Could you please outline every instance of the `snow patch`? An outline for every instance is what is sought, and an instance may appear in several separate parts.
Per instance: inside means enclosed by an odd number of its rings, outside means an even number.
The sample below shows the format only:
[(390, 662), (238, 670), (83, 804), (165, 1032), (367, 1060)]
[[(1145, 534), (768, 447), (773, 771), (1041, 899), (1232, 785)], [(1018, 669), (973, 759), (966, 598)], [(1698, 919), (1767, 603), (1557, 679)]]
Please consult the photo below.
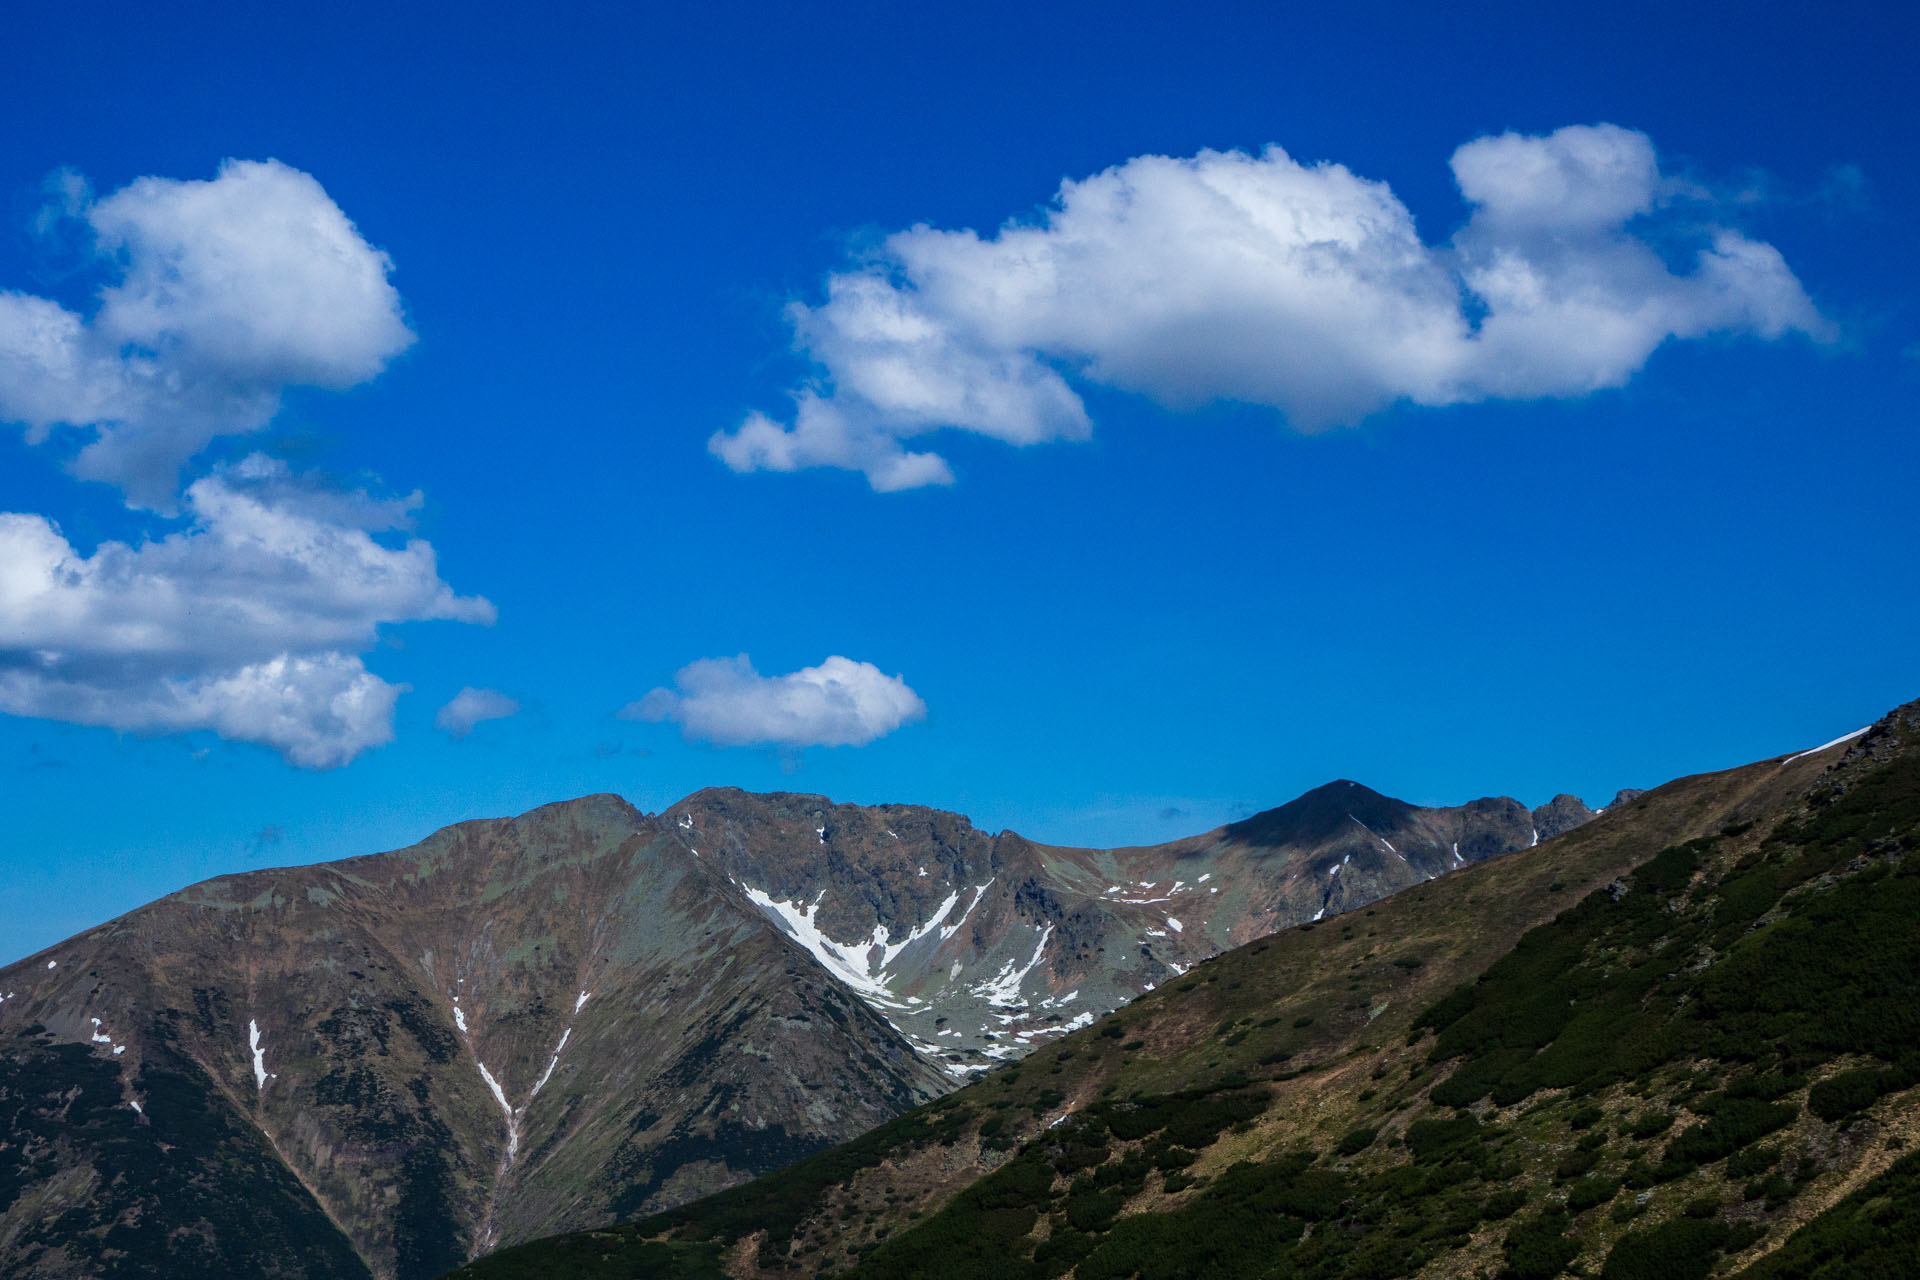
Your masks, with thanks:
[(1025, 966), (1016, 968), (1016, 961), (1009, 958), (995, 978), (978, 984), (970, 989), (970, 994), (985, 999), (990, 1003), (1012, 1008), (1023, 1008), (1027, 1004), (1020, 992), (1021, 984), (1039, 963), (1054, 926), (1048, 921), (1042, 929), (1033, 954)]
[(47, 970), (52, 970), (57, 968), (58, 961), (50, 960), (47, 965)]
[[(882, 953), (879, 968), (883, 971), (891, 966), (894, 959), (909, 946), (939, 927), (957, 904), (960, 894), (956, 891), (947, 896), (933, 916), (923, 924), (910, 931), (906, 938), (897, 944), (890, 941), (890, 932), (884, 925), (876, 925), (871, 946), (879, 947)], [(879, 975), (885, 981), (884, 972)]]
[(257, 1091), (263, 1091), (268, 1076), (264, 1064), (264, 1049), (256, 1019), (249, 1019), (249, 1047), (252, 1058), (252, 1069), (256, 1079)]
[(1212, 872), (1201, 874), (1196, 883), (1204, 884), (1211, 878)]
[(578, 994), (574, 1008), (574, 1013), (578, 1013), (590, 997), (590, 992), (583, 990)]
[[(571, 1034), (571, 1028), (567, 1027), (555, 1049), (545, 1070), (535, 1083), (528, 1096), (528, 1104), (539, 1093), (552, 1074)], [(524, 1105), (521, 1110), (526, 1110)]]
[(517, 1153), (519, 1138), (518, 1116), (508, 1100), (503, 1088), (487, 1068), (476, 1057), (476, 1064), (484, 1081), (501, 1107), (505, 1116), (508, 1130), (508, 1146), (505, 1163), (510, 1165)]
[(1867, 733), (1873, 727), (1870, 725), (1841, 736), (1819, 746), (1788, 757), (1782, 761), (1783, 765), (1808, 756), (1813, 755), (1857, 738)]
[(1183, 932), (1183, 925), (1181, 921), (1176, 918), (1171, 917), (1167, 917), (1166, 922), (1176, 933)]
[(753, 886), (743, 886), (748, 897), (764, 911), (771, 913), (789, 935), (802, 945), (836, 978), (863, 996), (891, 1000), (891, 990), (870, 972), (867, 964), (872, 943), (841, 944), (826, 936), (813, 921), (825, 893), (803, 909), (798, 901), (779, 901)]
[[(940, 931), (940, 939), (943, 943), (952, 937), (965, 923), (982, 898), (986, 889), (990, 887), (995, 879), (990, 877), (989, 881), (975, 887), (975, 897), (961, 917), (950, 926), (943, 926)], [(957, 976), (958, 969), (957, 962), (955, 970), (951, 976)]]
[(137, 1099), (130, 1099), (129, 1106), (139, 1114), (144, 1114), (143, 1108)]
[[(906, 948), (939, 928), (943, 941), (960, 926), (941, 927), (960, 899), (958, 890), (948, 895), (931, 918), (895, 943), (886, 925), (876, 925), (870, 938), (856, 943), (843, 943), (827, 937), (814, 921), (826, 891), (803, 909), (798, 901), (782, 902), (751, 886), (742, 886), (751, 900), (783, 925), (787, 933), (812, 953), (835, 977), (864, 997), (892, 1004), (890, 965)], [(987, 886), (983, 885), (976, 891), (972, 910)]]
[(464, 1013), (456, 1003), (454, 1010), (454, 1019), (458, 1030), (463, 1034), (468, 1033), (468, 1027)]

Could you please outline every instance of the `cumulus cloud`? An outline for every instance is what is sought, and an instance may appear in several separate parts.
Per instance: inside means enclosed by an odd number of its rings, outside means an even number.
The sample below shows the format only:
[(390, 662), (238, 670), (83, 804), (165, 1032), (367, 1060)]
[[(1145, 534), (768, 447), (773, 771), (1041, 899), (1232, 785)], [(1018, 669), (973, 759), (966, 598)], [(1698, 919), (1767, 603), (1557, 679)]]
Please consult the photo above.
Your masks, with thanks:
[(347, 388), (372, 378), (414, 340), (389, 277), (391, 261), (367, 242), (314, 178), (276, 161), (227, 161), (213, 180), (189, 182), (149, 176), (95, 201), (76, 180), (66, 186), (66, 211), (86, 226), (99, 264), (113, 276), (86, 317), (52, 300), (17, 292), (0, 292), (0, 419), (26, 424), (29, 441), (45, 442), (57, 426), (79, 428), (84, 445), (70, 463), (76, 475), (117, 485), (139, 506), (172, 511), (182, 465), (217, 437), (259, 430), (274, 416), (287, 387)]
[(1476, 139), (1455, 151), (1451, 169), (1471, 216), (1449, 243), (1428, 245), (1392, 189), (1333, 163), (1302, 164), (1280, 149), (1138, 157), (1084, 180), (1066, 182), (1038, 222), (1009, 222), (991, 237), (918, 225), (887, 237), (870, 257), (827, 279), (824, 302), (789, 306), (796, 348), (817, 365), (817, 376), (796, 390), (789, 422), (758, 413), (710, 439), (710, 449), (735, 471), (838, 467), (862, 471), (878, 491), (952, 482), (945, 459), (903, 443), (948, 427), (1019, 445), (1086, 438), (1091, 422), (1068, 377), (1141, 394), (1176, 410), (1224, 400), (1272, 406), (1303, 431), (1351, 423), (1399, 401), (1436, 407), (1495, 398), (1571, 397), (1626, 383), (1664, 341), (1717, 334), (1828, 339), (1833, 334), (1778, 251), (1731, 228), (1688, 220), (1694, 190), (1662, 173), (1652, 143), (1639, 132), (1602, 124)]
[(85, 556), (45, 516), (0, 512), (0, 712), (148, 733), (211, 730), (226, 738), (269, 745), (297, 766), (328, 769), (391, 739), (393, 702), (406, 689), (368, 672), (357, 653), (373, 646), (383, 624), (432, 619), (490, 624), (495, 610), (485, 599), (458, 595), (440, 578), (432, 545), (411, 536), (390, 547), (373, 535), (395, 528), (415, 502), (318, 490), (277, 461), (255, 456), (199, 479), (185, 491), (186, 529), (139, 545), (107, 541)]
[(701, 659), (677, 672), (674, 689), (657, 688), (621, 711), (622, 718), (679, 723), (684, 737), (725, 746), (770, 745), (788, 747), (864, 745), (926, 715), (926, 705), (899, 675), (888, 677), (872, 664), (832, 655), (820, 664), (785, 675), (761, 676), (744, 653), (733, 658)]
[(463, 739), (482, 721), (507, 718), (517, 714), (520, 708), (517, 701), (495, 690), (470, 687), (463, 688), (436, 713), (435, 726), (456, 740)]

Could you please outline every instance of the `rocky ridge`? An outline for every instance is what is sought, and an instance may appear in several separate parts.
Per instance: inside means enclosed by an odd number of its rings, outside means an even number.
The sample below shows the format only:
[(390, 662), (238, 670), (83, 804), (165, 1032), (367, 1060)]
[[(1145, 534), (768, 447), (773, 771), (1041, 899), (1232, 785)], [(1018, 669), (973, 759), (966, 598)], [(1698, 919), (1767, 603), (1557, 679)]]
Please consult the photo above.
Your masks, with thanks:
[(16, 1162), (0, 1175), (0, 1270), (22, 1277), (177, 1273), (426, 1277), (503, 1244), (667, 1208), (819, 1151), (1067, 1033), (1240, 941), (1349, 908), (1493, 855), (1527, 847), (1574, 810), (1558, 800), (1536, 812), (1508, 799), (1423, 810), (1342, 780), (1244, 822), (1160, 847), (1096, 850), (1049, 847), (925, 807), (836, 805), (822, 797), (705, 790), (653, 817), (605, 795), (449, 828), (406, 850), (322, 865), (217, 878), (161, 900), (0, 971), (0, 1149)]

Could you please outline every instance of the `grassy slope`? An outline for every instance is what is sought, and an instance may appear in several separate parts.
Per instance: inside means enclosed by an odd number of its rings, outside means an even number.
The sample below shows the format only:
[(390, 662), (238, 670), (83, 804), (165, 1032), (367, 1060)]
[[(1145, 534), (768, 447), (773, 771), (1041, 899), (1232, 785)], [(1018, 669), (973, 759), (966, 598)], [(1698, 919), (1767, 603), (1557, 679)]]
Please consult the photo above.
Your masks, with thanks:
[[(1920, 879), (1898, 859), (1920, 826), (1920, 756), (1906, 722), (1874, 739), (1881, 759), (1852, 766), (1845, 791), (1807, 809), (1798, 798), (1842, 752), (1680, 780), (1538, 850), (1486, 863), (1345, 916), (1262, 940), (1224, 956), (1020, 1064), (814, 1160), (645, 1223), (508, 1249), (463, 1271), (477, 1277), (841, 1273), (875, 1277), (1061, 1275), (1556, 1275), (1570, 1263), (1614, 1280), (1700, 1274), (1729, 1254), (1749, 1262), (1893, 1162), (1890, 1144), (1913, 1130), (1911, 992), (1920, 944), (1909, 909)], [(1851, 1211), (1874, 1230), (1908, 1186)], [(1806, 1229), (1834, 1234), (1831, 1215)]]

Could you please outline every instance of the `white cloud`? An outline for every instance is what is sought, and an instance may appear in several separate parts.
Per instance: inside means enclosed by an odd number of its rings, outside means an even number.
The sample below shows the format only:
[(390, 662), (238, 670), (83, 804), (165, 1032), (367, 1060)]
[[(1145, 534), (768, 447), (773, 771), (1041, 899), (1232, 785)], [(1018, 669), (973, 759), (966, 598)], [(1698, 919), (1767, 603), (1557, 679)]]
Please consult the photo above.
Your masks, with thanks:
[(458, 596), (440, 579), (433, 547), (413, 537), (389, 547), (372, 535), (400, 524), (417, 498), (395, 501), (317, 490), (277, 462), (257, 456), (198, 480), (186, 491), (187, 529), (137, 545), (108, 541), (84, 556), (42, 515), (0, 512), (0, 711), (154, 734), (207, 728), (227, 738), (270, 745), (298, 766), (332, 768), (391, 738), (391, 709), (402, 687), (367, 672), (356, 652), (372, 647), (383, 624), (431, 618), (490, 624), (495, 610), (484, 598)]
[(0, 669), (0, 711), (152, 734), (211, 730), (225, 739), (258, 743), (279, 750), (290, 763), (315, 770), (344, 766), (362, 751), (391, 741), (393, 703), (408, 686), (391, 684), (366, 671), (358, 656), (327, 652), (312, 657), (284, 655), (224, 672), (184, 677), (145, 672), (128, 681), (73, 679), (25, 669)]
[(678, 671), (674, 689), (657, 688), (621, 711), (622, 718), (679, 723), (684, 737), (725, 746), (774, 745), (789, 747), (864, 745), (926, 715), (925, 704), (900, 676), (888, 677), (872, 664), (833, 655), (818, 665), (780, 676), (760, 676), (744, 653), (734, 658), (701, 659)]
[(495, 690), (469, 687), (463, 688), (436, 713), (435, 726), (457, 740), (467, 737), (480, 721), (508, 718), (516, 714), (520, 709), (517, 701)]
[[(1301, 164), (1275, 146), (1259, 154), (1205, 151), (1189, 159), (1143, 155), (1082, 181), (1067, 181), (1037, 223), (1010, 222), (991, 237), (919, 225), (887, 237), (871, 259), (828, 278), (824, 302), (788, 308), (797, 348), (817, 363), (820, 377), (796, 389), (791, 423), (756, 413), (709, 444), (736, 471), (830, 466), (860, 470), (881, 491), (952, 482), (945, 459), (902, 443), (950, 427), (1019, 445), (1086, 438), (1091, 424), (1068, 376), (1145, 395), (1175, 410), (1226, 399), (1270, 406), (1307, 431), (1355, 421), (1399, 401), (1435, 406), (1489, 399), (1575, 396), (1625, 383), (1663, 341), (1715, 333), (1829, 338), (1830, 330), (1777, 250), (1723, 226), (1687, 226), (1676, 210), (1695, 190), (1664, 175), (1645, 135), (1602, 124), (1477, 139), (1455, 152), (1452, 171), (1473, 213), (1450, 244), (1428, 245), (1391, 189), (1334, 163)], [(1677, 268), (1654, 248), (1685, 244)]]
[(53, 301), (17, 292), (0, 292), (0, 418), (26, 424), (30, 441), (43, 442), (57, 425), (81, 428), (86, 442), (72, 462), (76, 475), (117, 485), (141, 506), (171, 511), (182, 465), (218, 436), (257, 431), (275, 415), (286, 387), (347, 388), (373, 377), (412, 342), (386, 255), (369, 245), (314, 178), (277, 162), (229, 161), (207, 182), (146, 177), (91, 203), (80, 185), (68, 190), (69, 211), (88, 225), (100, 263), (117, 278), (101, 291), (92, 317), (83, 317)]

